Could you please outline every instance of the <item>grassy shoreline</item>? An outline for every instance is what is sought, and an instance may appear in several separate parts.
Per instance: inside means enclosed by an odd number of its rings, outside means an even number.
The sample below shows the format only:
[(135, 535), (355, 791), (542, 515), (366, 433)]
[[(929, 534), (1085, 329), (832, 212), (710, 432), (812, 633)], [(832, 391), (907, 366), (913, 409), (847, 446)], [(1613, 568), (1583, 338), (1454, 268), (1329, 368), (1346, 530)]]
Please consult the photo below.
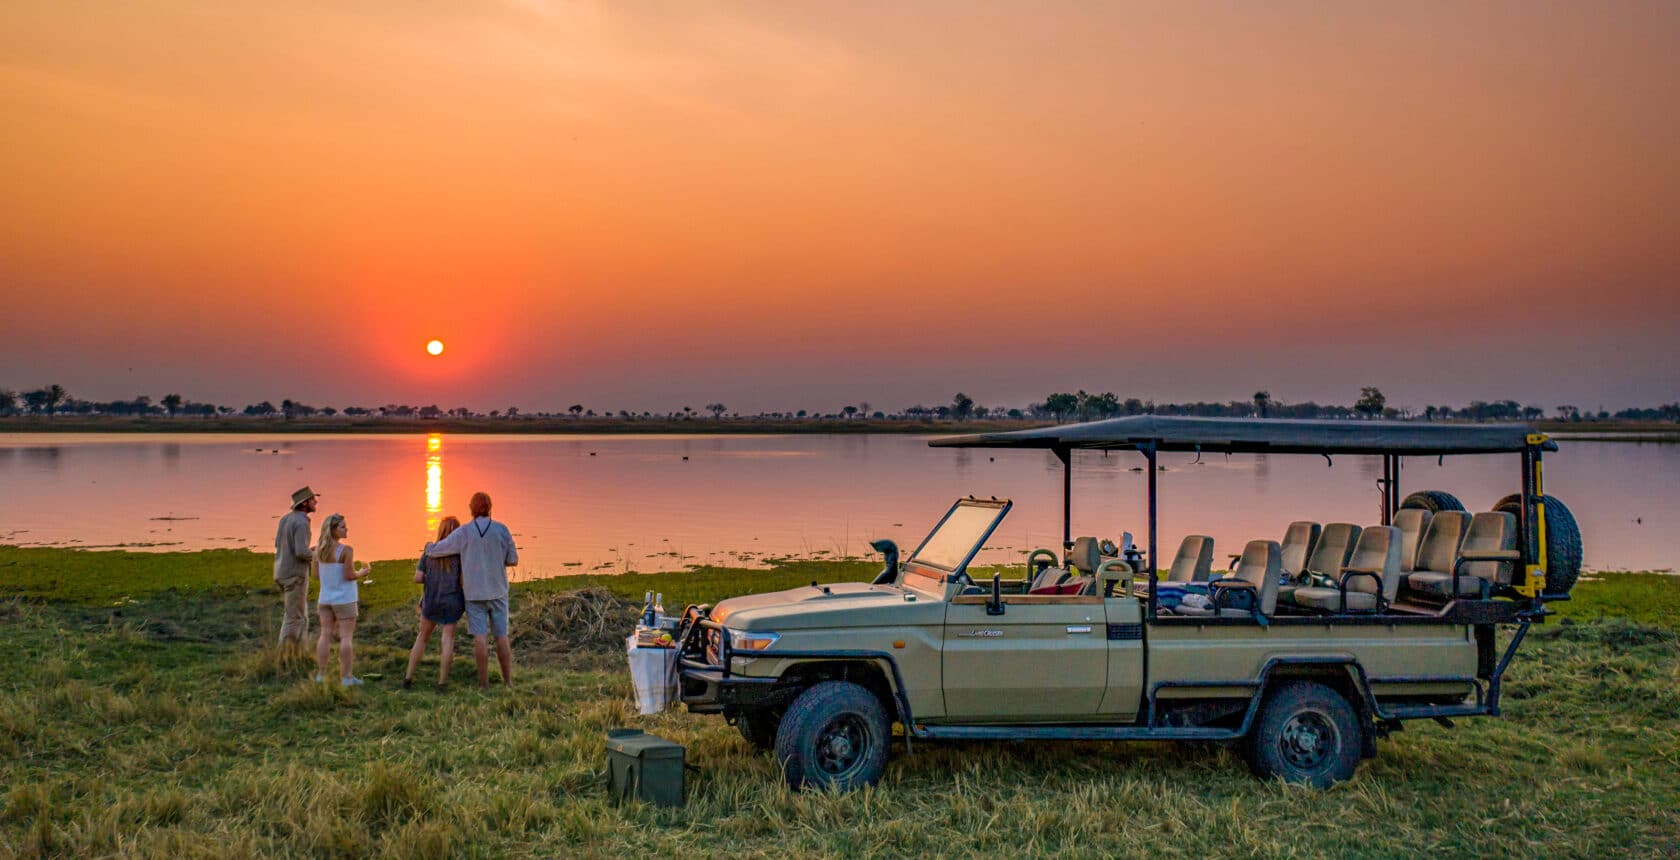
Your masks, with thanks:
[[(377, 679), (351, 694), (307, 682), (308, 665), (279, 662), (269, 645), (278, 612), (264, 555), (242, 552), (134, 553), (0, 547), (0, 619), (14, 658), (0, 665), (0, 856), (669, 856), (681, 851), (749, 857), (1169, 854), (1216, 856), (1680, 856), (1680, 579), (1606, 573), (1580, 585), (1558, 620), (1536, 629), (1508, 678), (1506, 718), (1463, 721), (1453, 730), (1418, 723), (1392, 738), (1350, 783), (1320, 792), (1254, 781), (1232, 754), (1215, 746), (1073, 744), (919, 745), (914, 756), (895, 755), (882, 786), (849, 796), (787, 793), (768, 758), (753, 754), (723, 721), (676, 712), (636, 716), (611, 612), (596, 633), (554, 626), (570, 590), (587, 585), (639, 602), (644, 590), (663, 590), (668, 604), (870, 575), (871, 562), (791, 562), (763, 571), (711, 567), (686, 573), (570, 577), (515, 585), (517, 691), (480, 696), (469, 690), (470, 661), (460, 662), (446, 694), (397, 690), (412, 634), (414, 592), (406, 561), (377, 562), (358, 635), (358, 670)], [(598, 776), (603, 731), (615, 725), (636, 725), (685, 743), (701, 771), (691, 775), (688, 807), (670, 811), (608, 805)], [(421, 671), (435, 674), (435, 650)]]

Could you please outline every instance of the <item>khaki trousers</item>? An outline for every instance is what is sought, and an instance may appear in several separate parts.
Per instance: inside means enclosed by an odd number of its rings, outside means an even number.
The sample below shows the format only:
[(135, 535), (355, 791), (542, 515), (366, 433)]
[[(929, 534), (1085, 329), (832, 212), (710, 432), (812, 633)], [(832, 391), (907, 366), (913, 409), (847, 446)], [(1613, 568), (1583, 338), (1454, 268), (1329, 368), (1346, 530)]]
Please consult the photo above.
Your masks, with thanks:
[(302, 643), (308, 635), (308, 616), (306, 610), (308, 576), (304, 576), (275, 582), (282, 593), (284, 609), (283, 620), (279, 635), (279, 645), (284, 646), (287, 642)]

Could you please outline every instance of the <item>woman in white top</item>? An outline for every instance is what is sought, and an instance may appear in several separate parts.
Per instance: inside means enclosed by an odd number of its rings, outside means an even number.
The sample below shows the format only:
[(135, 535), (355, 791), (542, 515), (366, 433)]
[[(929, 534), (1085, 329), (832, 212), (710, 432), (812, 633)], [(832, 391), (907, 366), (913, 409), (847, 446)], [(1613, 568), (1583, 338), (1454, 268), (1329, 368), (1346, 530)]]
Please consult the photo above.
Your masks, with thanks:
[(333, 513), (323, 524), (313, 558), (319, 587), (317, 605), (320, 633), (317, 646), (317, 682), (323, 681), (327, 672), (330, 647), (335, 634), (339, 642), (339, 659), (341, 670), (341, 686), (361, 686), (362, 680), (352, 675), (353, 635), (358, 614), (358, 581), (372, 571), (366, 564), (356, 567), (352, 548), (341, 541), (349, 535), (343, 514)]

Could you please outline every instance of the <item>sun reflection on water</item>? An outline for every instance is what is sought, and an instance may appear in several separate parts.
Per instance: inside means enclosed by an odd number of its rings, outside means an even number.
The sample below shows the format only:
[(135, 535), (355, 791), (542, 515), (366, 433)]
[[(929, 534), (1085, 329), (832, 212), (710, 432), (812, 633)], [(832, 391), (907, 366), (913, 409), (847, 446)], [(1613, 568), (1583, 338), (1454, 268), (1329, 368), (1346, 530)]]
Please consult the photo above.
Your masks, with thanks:
[(430, 434), (427, 439), (426, 476), (425, 492), (426, 496), (425, 509), (427, 514), (426, 527), (428, 538), (435, 534), (440, 519), (442, 492), (441, 476), (442, 478), (441, 457), (442, 438), (441, 434)]

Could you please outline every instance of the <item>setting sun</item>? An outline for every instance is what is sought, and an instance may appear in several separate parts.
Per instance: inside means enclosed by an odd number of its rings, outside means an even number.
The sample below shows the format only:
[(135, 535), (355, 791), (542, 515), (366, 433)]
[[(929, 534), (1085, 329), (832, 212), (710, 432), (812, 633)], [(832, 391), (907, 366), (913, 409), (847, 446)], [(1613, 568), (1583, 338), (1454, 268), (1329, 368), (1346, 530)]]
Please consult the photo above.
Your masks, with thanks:
[(441, 340), (432, 339), (426, 345), (426, 350), (430, 355), (437, 356), (443, 352), (444, 346)]

